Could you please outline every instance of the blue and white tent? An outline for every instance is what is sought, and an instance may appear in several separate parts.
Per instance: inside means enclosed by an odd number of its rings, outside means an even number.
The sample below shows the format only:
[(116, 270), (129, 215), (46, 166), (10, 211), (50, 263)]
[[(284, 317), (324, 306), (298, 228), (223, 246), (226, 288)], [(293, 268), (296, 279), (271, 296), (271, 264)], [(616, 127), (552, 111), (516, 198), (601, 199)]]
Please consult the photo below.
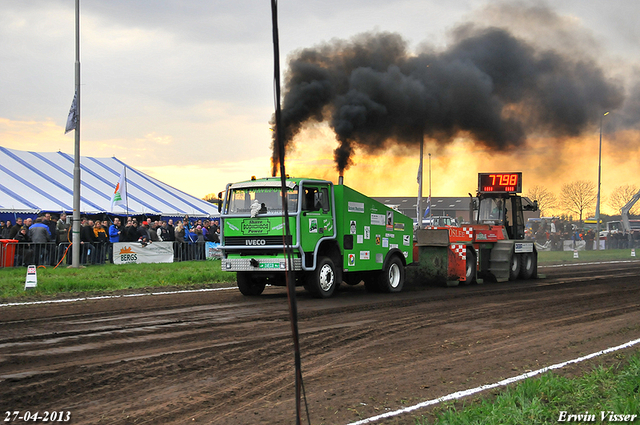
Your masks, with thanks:
[[(218, 216), (217, 206), (181, 191), (126, 165), (115, 157), (107, 158), (81, 157), (81, 194), (80, 213), (88, 214), (112, 213), (118, 215), (137, 215), (141, 214), (174, 217), (188, 215), (194, 217)], [(36, 214), (40, 212), (65, 212), (69, 213), (73, 211), (73, 178), (74, 156), (61, 152), (32, 152), (9, 149), (0, 146), (0, 213)], [(111, 199), (124, 167), (126, 167), (126, 183), (128, 206), (118, 204), (111, 209)]]

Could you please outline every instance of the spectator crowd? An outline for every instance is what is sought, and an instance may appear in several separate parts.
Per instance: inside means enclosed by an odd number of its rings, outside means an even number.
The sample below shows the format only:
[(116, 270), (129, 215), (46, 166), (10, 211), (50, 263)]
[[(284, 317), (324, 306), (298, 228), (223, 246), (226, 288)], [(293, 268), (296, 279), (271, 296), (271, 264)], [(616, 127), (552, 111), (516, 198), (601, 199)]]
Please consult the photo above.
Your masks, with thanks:
[[(147, 218), (127, 217), (124, 224), (118, 216), (111, 220), (92, 220), (86, 217), (81, 218), (80, 237), (80, 263), (85, 264), (102, 264), (113, 261), (112, 243), (121, 242), (139, 242), (143, 245), (156, 242), (174, 242), (174, 261), (205, 260), (205, 241), (220, 243), (219, 219), (190, 219), (187, 215), (174, 225), (174, 220), (154, 220)], [(63, 212), (55, 220), (48, 212), (34, 219), (30, 218), (16, 218), (14, 224), (10, 220), (0, 223), (0, 239), (16, 240), (15, 249), (14, 266), (25, 266), (30, 264), (43, 265), (56, 265), (66, 258), (67, 263), (71, 264), (72, 248), (71, 224), (67, 220), (67, 215)]]
[[(525, 239), (534, 240), (539, 248), (547, 248), (553, 251), (559, 251), (564, 250), (565, 241), (569, 241), (572, 249), (583, 240), (585, 250), (591, 250), (595, 248), (596, 232), (594, 229), (588, 229), (580, 228), (576, 225), (564, 220), (559, 218), (551, 220), (543, 219), (539, 221), (530, 222), (531, 226), (526, 229), (525, 234)], [(634, 232), (630, 234), (626, 234), (622, 232), (615, 232), (601, 238), (604, 242), (606, 249), (615, 249), (640, 248), (640, 232)]]

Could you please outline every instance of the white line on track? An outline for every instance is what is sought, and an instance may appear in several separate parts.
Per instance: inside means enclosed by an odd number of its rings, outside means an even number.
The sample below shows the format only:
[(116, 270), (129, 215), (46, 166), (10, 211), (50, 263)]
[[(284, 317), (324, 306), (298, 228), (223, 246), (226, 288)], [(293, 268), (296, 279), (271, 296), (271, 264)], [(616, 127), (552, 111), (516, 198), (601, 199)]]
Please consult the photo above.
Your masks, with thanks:
[(578, 363), (593, 358), (633, 346), (640, 343), (640, 338), (627, 343), (571, 360), (553, 365), (500, 381), (496, 383), (481, 386), (471, 389), (457, 392), (435, 399), (427, 401), (399, 410), (387, 412), (373, 417), (350, 423), (347, 425), (359, 425), (371, 423), (381, 419), (388, 418), (440, 403), (446, 401), (455, 400), (477, 393), (490, 389), (503, 386), (550, 371), (550, 370), (562, 368), (570, 364)]
[(205, 292), (226, 290), (233, 289), (237, 289), (234, 287), (224, 287), (222, 288), (208, 288), (193, 290), (167, 291), (161, 292), (143, 293), (125, 294), (121, 295), (105, 296), (82, 297), (78, 298), (66, 299), (48, 300), (28, 302), (21, 302), (0, 304), (0, 308), (2, 307), (19, 306), (30, 305), (45, 304), (62, 303), (83, 301), (90, 300), (110, 299), (115, 298), (139, 297), (143, 296), (166, 295), (188, 293)]

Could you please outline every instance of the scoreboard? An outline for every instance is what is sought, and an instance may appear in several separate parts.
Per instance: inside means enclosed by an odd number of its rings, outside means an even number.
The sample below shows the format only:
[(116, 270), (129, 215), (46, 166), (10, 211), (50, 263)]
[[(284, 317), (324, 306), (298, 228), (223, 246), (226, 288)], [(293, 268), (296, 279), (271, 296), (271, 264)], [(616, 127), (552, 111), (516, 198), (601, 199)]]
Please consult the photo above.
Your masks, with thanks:
[(516, 172), (514, 173), (478, 173), (478, 193), (518, 193), (522, 192), (522, 172)]

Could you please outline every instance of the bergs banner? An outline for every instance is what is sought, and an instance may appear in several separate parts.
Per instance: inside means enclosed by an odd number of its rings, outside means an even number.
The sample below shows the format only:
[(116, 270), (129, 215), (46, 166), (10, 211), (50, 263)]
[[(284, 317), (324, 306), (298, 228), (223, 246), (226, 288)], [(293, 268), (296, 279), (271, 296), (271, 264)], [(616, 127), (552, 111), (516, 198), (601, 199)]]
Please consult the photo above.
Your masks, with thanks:
[(147, 263), (172, 263), (174, 257), (173, 242), (155, 242), (143, 245), (137, 242), (119, 242), (113, 244), (113, 248), (114, 264)]

